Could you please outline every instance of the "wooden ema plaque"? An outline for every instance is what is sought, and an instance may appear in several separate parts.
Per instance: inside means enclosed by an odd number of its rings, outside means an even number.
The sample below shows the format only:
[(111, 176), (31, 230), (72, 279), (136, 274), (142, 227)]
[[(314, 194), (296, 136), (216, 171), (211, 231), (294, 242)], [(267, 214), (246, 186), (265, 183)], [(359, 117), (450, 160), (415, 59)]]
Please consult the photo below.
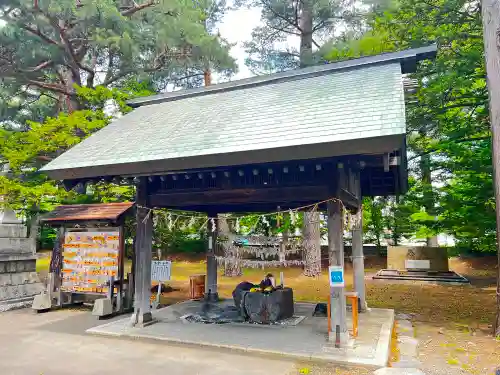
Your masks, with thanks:
[(108, 282), (112, 275), (116, 281), (119, 274), (120, 246), (120, 231), (116, 229), (103, 229), (101, 230), (96, 228), (83, 231), (69, 231), (65, 233), (63, 248), (62, 281), (61, 290), (65, 292), (97, 294), (107, 294), (109, 289)]

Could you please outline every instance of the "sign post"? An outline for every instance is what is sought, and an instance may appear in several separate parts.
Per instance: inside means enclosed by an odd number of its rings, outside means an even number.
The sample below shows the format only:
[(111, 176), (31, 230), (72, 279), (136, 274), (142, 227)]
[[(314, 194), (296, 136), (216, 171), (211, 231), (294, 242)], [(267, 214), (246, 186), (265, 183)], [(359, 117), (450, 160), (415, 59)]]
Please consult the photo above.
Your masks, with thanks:
[(155, 304), (155, 309), (159, 305), (160, 301), (161, 292), (162, 286), (162, 282), (170, 281), (171, 277), (171, 261), (163, 261), (160, 260), (152, 262), (151, 273), (151, 281), (158, 281), (158, 289)]
[[(331, 303), (330, 316), (327, 318), (330, 319), (330, 323), (329, 327), (332, 327), (335, 333), (335, 346), (340, 347), (342, 341), (340, 327), (339, 323), (343, 319), (339, 316), (343, 313), (337, 308), (338, 304), (335, 301), (343, 298), (343, 294), (341, 292), (345, 286), (344, 271), (343, 266), (329, 266), (329, 270), (330, 296)], [(344, 320), (345, 322), (345, 315)]]

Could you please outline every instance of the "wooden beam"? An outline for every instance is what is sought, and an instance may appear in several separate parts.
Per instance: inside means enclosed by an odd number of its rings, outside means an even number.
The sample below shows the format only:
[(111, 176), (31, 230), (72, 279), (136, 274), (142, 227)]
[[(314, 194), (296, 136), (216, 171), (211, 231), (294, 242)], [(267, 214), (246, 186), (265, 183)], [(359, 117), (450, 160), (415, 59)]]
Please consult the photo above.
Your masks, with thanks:
[[(186, 206), (165, 207), (163, 208), (203, 213), (210, 211), (214, 211), (221, 214), (226, 213), (247, 213), (251, 212), (266, 213), (276, 212), (278, 205), (283, 210), (295, 209), (301, 207), (310, 205), (312, 206), (319, 201), (315, 199), (315, 200), (299, 202), (274, 203), (246, 204), (225, 204), (223, 205), (214, 203), (210, 205)], [(326, 210), (326, 204), (320, 204), (317, 208), (321, 211)]]
[(338, 197), (343, 203), (346, 208), (350, 210), (357, 210), (361, 205), (361, 201), (352, 193), (346, 189), (340, 189), (338, 193)]
[(335, 193), (335, 196), (341, 200), (346, 208), (350, 210), (355, 211), (361, 206), (361, 201), (354, 188), (355, 183), (356, 173), (359, 170), (351, 164), (343, 164), (341, 169), (339, 166), (337, 169), (337, 181)]
[[(327, 224), (328, 232), (329, 264), (332, 266), (339, 266), (344, 267), (344, 251), (343, 234), (344, 230), (343, 225), (343, 208), (339, 201), (329, 201), (327, 204)], [(329, 340), (337, 341), (337, 328), (341, 347), (347, 344), (349, 335), (347, 330), (346, 319), (346, 304), (344, 287), (330, 287), (331, 311), (331, 315), (327, 318), (331, 320), (333, 332), (329, 332)], [(348, 182), (349, 180), (347, 170), (348, 166), (339, 162), (333, 175), (332, 174), (330, 184), (331, 194), (342, 200), (341, 192), (349, 189)]]
[(209, 206), (271, 203), (275, 206), (282, 203), (286, 206), (286, 202), (306, 202), (311, 201), (315, 202), (330, 198), (328, 186), (298, 186), (296, 187), (279, 187), (256, 189), (207, 190), (209, 191), (183, 192), (175, 192), (171, 193), (163, 192), (151, 195), (150, 198), (150, 205), (157, 207), (168, 207), (173, 208), (177, 207), (198, 206)]

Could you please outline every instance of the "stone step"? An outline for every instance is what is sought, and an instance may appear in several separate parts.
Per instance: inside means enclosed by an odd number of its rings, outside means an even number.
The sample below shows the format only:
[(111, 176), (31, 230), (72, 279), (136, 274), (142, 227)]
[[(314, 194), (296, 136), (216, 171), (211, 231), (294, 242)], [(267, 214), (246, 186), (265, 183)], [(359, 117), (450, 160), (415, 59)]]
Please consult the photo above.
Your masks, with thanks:
[[(391, 368), (403, 372), (394, 372), (394, 374), (407, 374), (404, 372), (408, 369), (412, 369), (412, 371), (420, 367), (421, 363), (418, 359), (418, 348), (419, 340), (415, 338), (415, 331), (411, 321), (404, 319), (399, 319), (396, 326), (397, 340), (397, 346), (399, 354), (397, 362), (391, 363)], [(390, 374), (391, 372), (386, 373)]]
[(0, 238), (0, 256), (3, 254), (34, 254), (35, 250), (35, 243), (34, 239), (30, 238)]
[(418, 346), (419, 340), (413, 337), (407, 336), (400, 336), (398, 339), (398, 346), (400, 353), (401, 357), (402, 356), (417, 358), (418, 354), (417, 350)]
[(23, 224), (0, 224), (0, 238), (26, 238), (27, 236), (27, 227)]

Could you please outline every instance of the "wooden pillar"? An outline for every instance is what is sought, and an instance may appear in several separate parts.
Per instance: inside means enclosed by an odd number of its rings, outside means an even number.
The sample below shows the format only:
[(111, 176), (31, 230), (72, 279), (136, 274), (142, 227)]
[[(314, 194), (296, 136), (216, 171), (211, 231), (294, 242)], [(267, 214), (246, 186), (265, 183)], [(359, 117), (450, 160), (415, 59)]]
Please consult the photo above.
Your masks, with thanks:
[[(328, 235), (329, 257), (330, 265), (344, 266), (343, 224), (343, 205), (338, 201), (329, 201), (327, 204), (327, 219)], [(337, 341), (337, 326), (339, 330), (339, 340), (341, 346), (346, 346), (348, 342), (349, 338), (346, 321), (346, 303), (344, 287), (330, 287), (331, 314), (331, 326), (332, 330), (329, 334), (329, 341)], [(332, 185), (332, 193), (338, 196), (339, 191), (347, 185), (346, 175), (342, 164), (339, 164), (336, 169), (336, 175)]]
[(205, 294), (205, 299), (211, 301), (218, 301), (217, 274), (217, 261), (215, 257), (215, 253), (217, 242), (218, 227), (217, 213), (213, 212), (209, 212), (208, 216), (215, 219), (213, 221), (209, 219), (207, 227), (208, 237), (208, 245), (206, 261), (207, 265), (207, 272)]
[(358, 293), (359, 299), (359, 307), (361, 311), (366, 311), (367, 307), (366, 301), (365, 280), (364, 260), (363, 241), (362, 201), (360, 178), (360, 171), (358, 170), (354, 172), (352, 191), (360, 201), (360, 205), (355, 215), (352, 230), (352, 253), (354, 290)]
[(134, 310), (131, 320), (133, 325), (139, 326), (143, 326), (153, 322), (150, 304), (151, 288), (152, 239), (153, 222), (152, 219), (153, 212), (148, 209), (148, 182), (147, 177), (141, 177), (136, 187), (136, 230), (135, 251), (136, 263), (134, 279), (135, 283)]

